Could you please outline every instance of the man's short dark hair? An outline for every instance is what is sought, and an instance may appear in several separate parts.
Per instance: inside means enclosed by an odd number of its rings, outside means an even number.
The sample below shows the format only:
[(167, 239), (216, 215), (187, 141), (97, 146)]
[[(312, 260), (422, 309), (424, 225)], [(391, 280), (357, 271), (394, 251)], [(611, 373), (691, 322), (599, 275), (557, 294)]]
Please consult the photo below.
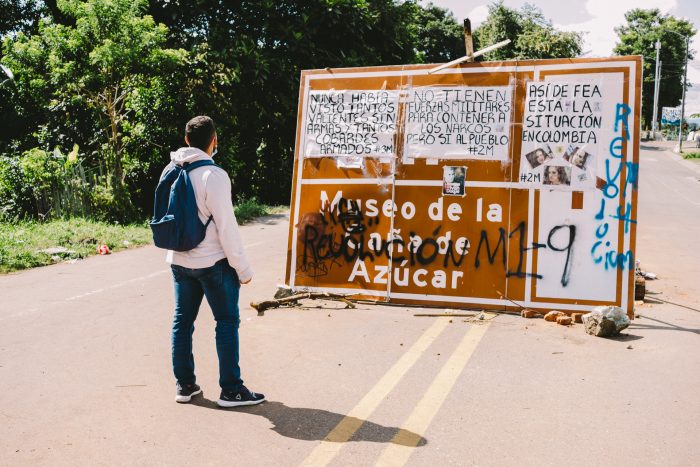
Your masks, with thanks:
[(206, 151), (211, 143), (216, 133), (216, 131), (213, 120), (207, 116), (197, 116), (187, 122), (185, 132), (191, 147), (195, 147), (201, 149), (202, 151)]

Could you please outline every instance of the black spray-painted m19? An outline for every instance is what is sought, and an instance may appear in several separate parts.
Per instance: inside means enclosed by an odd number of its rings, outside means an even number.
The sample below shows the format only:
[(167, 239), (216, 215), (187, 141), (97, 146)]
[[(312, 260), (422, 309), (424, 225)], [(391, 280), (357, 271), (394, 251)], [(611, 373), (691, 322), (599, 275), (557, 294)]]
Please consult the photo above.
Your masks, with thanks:
[[(481, 265), (480, 254), (484, 245), (488, 262), (493, 265), (500, 250), (502, 266), (506, 272), (506, 277), (516, 277), (520, 278), (531, 277), (541, 278), (544, 276), (524, 271), (524, 259), (526, 251), (541, 248), (548, 248), (557, 252), (566, 252), (566, 257), (560, 283), (565, 287), (568, 285), (571, 272), (572, 252), (576, 234), (576, 225), (559, 225), (552, 228), (548, 235), (546, 244), (534, 243), (529, 249), (526, 245), (526, 225), (523, 220), (517, 227), (506, 236), (506, 230), (500, 227), (498, 241), (492, 251), (490, 244), (487, 231), (482, 229), (476, 253), (474, 266), (478, 269)], [(507, 268), (507, 252), (505, 247), (507, 240), (513, 237), (517, 234), (519, 243), (517, 268), (514, 272)], [(558, 232), (568, 227), (568, 241), (563, 245), (555, 245), (554, 240)]]

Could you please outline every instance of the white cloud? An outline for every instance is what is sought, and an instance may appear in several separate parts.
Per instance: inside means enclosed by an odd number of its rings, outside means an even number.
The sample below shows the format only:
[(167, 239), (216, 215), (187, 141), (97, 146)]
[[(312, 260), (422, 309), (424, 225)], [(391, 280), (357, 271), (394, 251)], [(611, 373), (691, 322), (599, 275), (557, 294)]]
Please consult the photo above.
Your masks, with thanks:
[[(679, 8), (679, 0), (586, 0), (584, 6), (587, 19), (579, 22), (567, 22), (562, 19), (563, 13), (560, 8), (555, 8), (554, 0), (539, 0), (535, 2), (547, 16), (548, 12), (554, 12), (553, 20), (557, 29), (569, 31), (584, 32), (584, 44), (583, 49), (587, 56), (607, 57), (612, 55), (612, 51), (617, 41), (618, 37), (614, 29), (625, 23), (624, 13), (635, 8), (648, 9), (657, 8), (664, 14), (675, 14)], [(463, 18), (470, 17), (473, 30), (488, 17), (488, 4), (470, 0), (432, 0), (437, 5), (452, 10), (459, 21)], [(700, 113), (700, 60), (688, 63), (688, 82), (693, 84), (686, 94), (686, 113)], [(519, 8), (523, 2), (522, 0), (506, 0), (506, 5), (511, 8)], [(691, 44), (691, 49), (700, 50), (700, 37)], [(427, 4), (430, 0), (422, 0), (422, 4)]]
[(590, 56), (610, 56), (617, 40), (617, 35), (613, 29), (625, 23), (624, 13), (635, 8), (647, 9), (652, 8), (658, 8), (663, 13), (667, 13), (678, 6), (678, 0), (588, 0), (585, 5), (586, 11), (591, 15), (591, 19), (580, 23), (560, 24), (555, 24), (556, 29), (584, 32), (584, 50), (590, 50)]
[(484, 4), (485, 5), (480, 5), (471, 10), (465, 17), (469, 18), (471, 22), (472, 30), (473, 30), (479, 25), (487, 19), (488, 15), (488, 6)]
[(688, 83), (691, 83), (693, 87), (689, 87), (686, 93), (686, 116), (695, 113), (700, 113), (700, 67), (698, 62), (689, 62), (687, 76)]
[[(636, 8), (646, 9), (658, 8), (663, 14), (667, 14), (678, 8), (678, 0), (588, 0), (585, 5), (586, 11), (591, 15), (591, 19), (580, 23), (562, 24), (556, 24), (555, 27), (562, 30), (584, 32), (584, 51), (590, 51), (586, 56), (611, 56), (618, 37), (613, 29), (625, 23), (624, 14), (631, 9)], [(687, 81), (695, 85), (686, 92), (686, 114), (700, 112), (700, 63), (691, 61), (688, 65)], [(691, 49), (698, 47), (695, 40), (691, 45)]]
[(486, 4), (477, 6), (476, 8), (472, 7), (473, 3), (474, 2), (461, 0), (421, 0), (421, 4), (426, 5), (431, 3), (450, 10), (454, 13), (458, 21), (461, 23), (464, 18), (469, 17), (472, 21), (472, 28), (475, 27), (474, 19), (470, 15), (470, 11), (476, 10), (482, 7), (486, 7)]

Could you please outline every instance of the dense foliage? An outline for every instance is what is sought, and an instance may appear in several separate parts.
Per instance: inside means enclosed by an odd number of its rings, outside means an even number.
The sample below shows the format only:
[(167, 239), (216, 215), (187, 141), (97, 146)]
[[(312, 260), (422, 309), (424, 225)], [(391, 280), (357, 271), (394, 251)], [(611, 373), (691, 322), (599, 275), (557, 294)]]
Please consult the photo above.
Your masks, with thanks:
[[(662, 14), (658, 9), (635, 9), (625, 13), (626, 24), (616, 29), (619, 39), (613, 51), (619, 55), (640, 55), (644, 56), (643, 71), (642, 102), (642, 119), (645, 127), (651, 127), (654, 97), (654, 84), (656, 60), (655, 44), (658, 40), (661, 44), (660, 54), (661, 74), (659, 90), (658, 117), (660, 119), (662, 107), (674, 107), (680, 104), (683, 86), (683, 74), (686, 55), (686, 36), (692, 38), (697, 32), (689, 21)], [(691, 48), (688, 57), (689, 61), (693, 59), (693, 52)]]
[[(0, 32), (3, 37), (1, 62), (13, 71), (16, 79), (0, 85), (0, 216), (9, 219), (86, 215), (107, 220), (142, 220), (150, 209), (152, 191), (170, 150), (181, 146), (184, 123), (193, 115), (208, 114), (217, 122), (220, 145), (217, 160), (234, 178), (234, 194), (272, 204), (289, 202), (298, 98), (298, 77), (302, 69), (441, 62), (464, 55), (463, 29), (449, 11), (411, 0), (2, 0), (3, 11), (13, 11), (11, 16), (3, 15)], [(536, 58), (570, 56), (580, 53), (580, 36), (555, 31), (538, 10), (528, 7), (516, 12), (495, 3), (489, 20), (475, 32), (477, 41), (484, 46), (507, 37), (517, 38), (515, 46), (488, 58)]]
[(574, 57), (580, 54), (582, 50), (582, 34), (577, 32), (567, 32), (555, 30), (550, 20), (546, 19), (541, 10), (531, 4), (526, 4), (519, 9), (512, 9), (505, 6), (501, 0), (490, 5), (488, 18), (474, 32), (477, 49), (508, 39), (512, 40), (510, 44), (486, 54), (485, 59), (490, 60), (521, 59), (543, 59), (567, 57)]

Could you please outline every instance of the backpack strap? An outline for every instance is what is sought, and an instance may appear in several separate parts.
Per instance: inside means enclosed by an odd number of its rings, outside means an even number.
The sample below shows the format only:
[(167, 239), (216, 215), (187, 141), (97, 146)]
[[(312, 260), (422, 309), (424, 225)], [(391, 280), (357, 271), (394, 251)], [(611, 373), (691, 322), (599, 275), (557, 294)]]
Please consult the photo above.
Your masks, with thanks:
[(197, 161), (191, 163), (187, 162), (182, 165), (182, 168), (189, 172), (190, 171), (196, 168), (198, 168), (204, 166), (218, 166), (210, 159), (206, 159)]
[[(210, 159), (205, 159), (197, 161), (191, 163), (187, 162), (182, 165), (182, 169), (188, 172), (194, 169), (205, 166), (214, 166), (219, 167)], [(213, 219), (213, 215), (210, 216), (205, 225), (204, 226), (205, 231), (209, 224)]]

